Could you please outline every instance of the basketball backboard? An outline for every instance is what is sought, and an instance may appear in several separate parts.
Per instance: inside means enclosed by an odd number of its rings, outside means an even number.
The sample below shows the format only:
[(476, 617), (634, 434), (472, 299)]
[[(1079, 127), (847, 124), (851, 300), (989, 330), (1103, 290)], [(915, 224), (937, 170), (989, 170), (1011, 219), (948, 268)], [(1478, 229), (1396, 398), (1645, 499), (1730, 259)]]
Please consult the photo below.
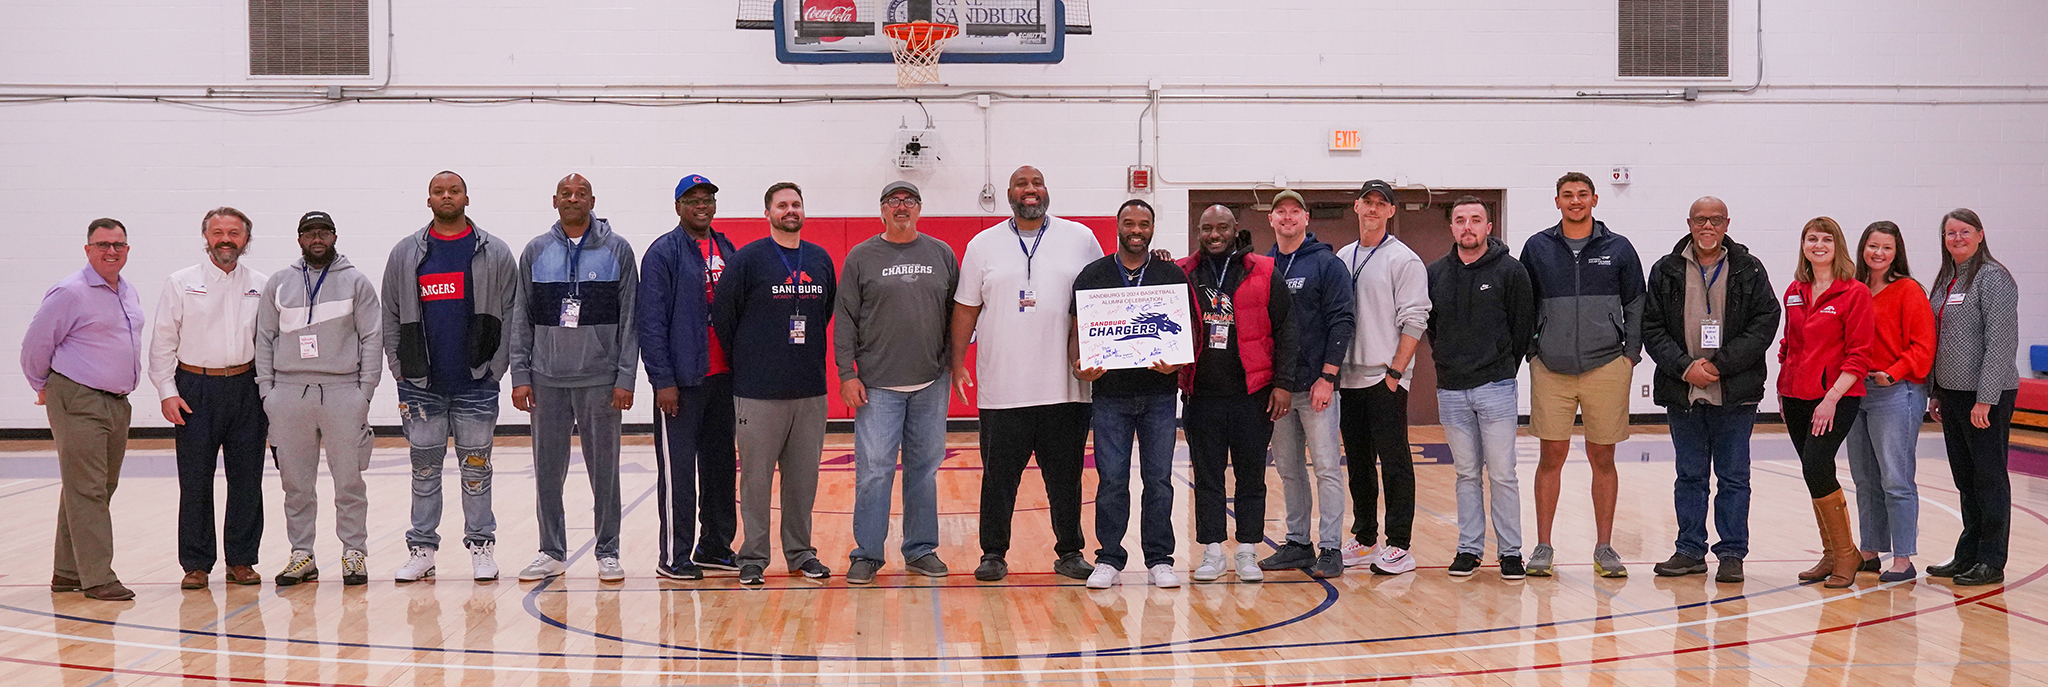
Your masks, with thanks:
[(1061, 0), (777, 0), (772, 7), (778, 60), (785, 63), (887, 63), (892, 61), (890, 42), (882, 33), (883, 25), (921, 20), (957, 25), (962, 30), (946, 46), (940, 63), (1057, 63), (1063, 59), (1067, 24)]

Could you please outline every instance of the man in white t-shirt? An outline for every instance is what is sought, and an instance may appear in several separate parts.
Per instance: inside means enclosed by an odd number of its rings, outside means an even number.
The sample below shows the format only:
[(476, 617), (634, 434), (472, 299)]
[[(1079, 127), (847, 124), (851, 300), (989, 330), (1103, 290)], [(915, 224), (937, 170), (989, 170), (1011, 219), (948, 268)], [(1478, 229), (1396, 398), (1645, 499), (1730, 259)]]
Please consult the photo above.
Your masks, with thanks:
[[(952, 379), (963, 401), (977, 402), (984, 473), (981, 490), (980, 539), (984, 554), (974, 574), (979, 581), (996, 581), (1005, 578), (1016, 494), (1025, 467), (1036, 453), (1047, 494), (1058, 559), (1054, 571), (1073, 579), (1087, 579), (1094, 568), (1082, 554), (1085, 541), (1080, 525), (1082, 460), (1089, 427), (1089, 394), (1087, 386), (1069, 374), (1066, 345), (1072, 323), (1066, 309), (1077, 274), (1105, 253), (1088, 227), (1049, 215), (1049, 196), (1041, 171), (1026, 165), (1012, 173), (1007, 191), (1014, 218), (984, 230), (970, 241), (963, 256), (951, 324)], [(966, 368), (966, 349), (980, 329), (975, 375)]]

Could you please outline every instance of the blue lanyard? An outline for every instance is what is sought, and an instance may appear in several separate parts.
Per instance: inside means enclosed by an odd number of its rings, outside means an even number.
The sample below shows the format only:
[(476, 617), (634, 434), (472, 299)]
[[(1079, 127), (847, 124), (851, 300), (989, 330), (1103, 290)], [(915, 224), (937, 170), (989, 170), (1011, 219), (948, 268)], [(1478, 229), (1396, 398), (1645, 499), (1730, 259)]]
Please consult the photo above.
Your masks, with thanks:
[[(1390, 232), (1383, 235), (1382, 239), (1367, 253), (1363, 261), (1358, 262), (1351, 267), (1351, 277), (1354, 284), (1364, 268), (1380, 248), (1384, 245), (1386, 241), (1393, 238)], [(1354, 246), (1354, 251), (1353, 258), (1356, 258), (1358, 251)]]
[(1029, 248), (1025, 246), (1021, 233), (1021, 229), (1016, 225), (1016, 221), (1013, 217), (1009, 223), (1013, 232), (1017, 237), (1020, 248), (1027, 260), (1027, 286), (1032, 280), (1032, 265), (1035, 254), (1050, 226), (1050, 221), (1042, 222), (1037, 234)]
[[(1287, 260), (1281, 268), (1280, 273), (1283, 278), (1291, 277), (1291, 266), (1297, 259), (1301, 251), (1299, 246), (1295, 252), (1287, 254)], [(1271, 256), (1277, 259), (1280, 255), (1277, 245), (1275, 246)]]
[(572, 295), (580, 297), (580, 283), (579, 279), (580, 267), (580, 259), (585, 243), (594, 229), (594, 218), (586, 226), (584, 232), (580, 235), (570, 258), (569, 277), (572, 288)]
[(1129, 277), (1128, 271), (1123, 269), (1120, 260), (1116, 261), (1119, 276), (1124, 287), (1143, 286), (1144, 272), (1149, 269), (1149, 265), (1151, 261), (1151, 255), (1148, 253), (1145, 261), (1138, 270), (1135, 285)]
[[(1223, 265), (1219, 271), (1219, 278), (1215, 289), (1220, 293), (1227, 291), (1227, 284), (1228, 274), (1234, 261), (1235, 253), (1232, 253), (1223, 260)], [(1205, 256), (1203, 264), (1207, 264), (1207, 259)]]
[(1706, 314), (1712, 315), (1712, 307), (1711, 290), (1718, 279), (1727, 263), (1727, 258), (1725, 255), (1716, 265), (1710, 280), (1704, 266), (1699, 267), (1700, 276), (1704, 284)]
[(319, 281), (315, 283), (309, 278), (307, 268), (302, 265), (301, 270), (302, 281), (307, 284), (308, 296), (308, 317), (307, 326), (312, 326), (314, 317), (314, 308), (317, 303), (317, 295), (327, 276), (332, 263), (330, 257), (330, 263), (322, 268)]

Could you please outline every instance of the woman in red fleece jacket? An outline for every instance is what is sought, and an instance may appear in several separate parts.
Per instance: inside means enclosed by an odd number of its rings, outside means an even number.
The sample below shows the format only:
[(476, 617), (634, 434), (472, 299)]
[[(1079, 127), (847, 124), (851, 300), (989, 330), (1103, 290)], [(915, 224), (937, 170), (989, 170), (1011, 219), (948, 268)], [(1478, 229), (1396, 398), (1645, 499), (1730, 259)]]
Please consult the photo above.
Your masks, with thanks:
[(1784, 298), (1786, 330), (1780, 346), (1778, 388), (1783, 416), (1801, 464), (1823, 538), (1824, 554), (1818, 565), (1798, 575), (1801, 580), (1826, 580), (1824, 587), (1849, 587), (1861, 562), (1851, 531), (1845, 499), (1836, 476), (1835, 458), (1855, 421), (1865, 389), (1863, 379), (1870, 371), (1870, 350), (1874, 341), (1873, 298), (1868, 287), (1856, 280), (1855, 263), (1838, 224), (1828, 216), (1811, 219), (1801, 231), (1800, 259)]
[(1922, 285), (1911, 277), (1902, 232), (1894, 222), (1880, 221), (1869, 225), (1858, 242), (1857, 279), (1873, 291), (1875, 338), (1870, 352), (1871, 370), (1866, 379), (1866, 392), (1847, 441), (1847, 453), (1856, 491), (1862, 572), (1880, 572), (1879, 554), (1893, 553), (1890, 567), (1879, 575), (1879, 582), (1905, 581), (1919, 576), (1911, 558), (1917, 554), (1918, 495), (1915, 477), (1917, 460), (1916, 449), (1928, 396), (1923, 387), (1933, 362), (1935, 350), (1934, 315)]

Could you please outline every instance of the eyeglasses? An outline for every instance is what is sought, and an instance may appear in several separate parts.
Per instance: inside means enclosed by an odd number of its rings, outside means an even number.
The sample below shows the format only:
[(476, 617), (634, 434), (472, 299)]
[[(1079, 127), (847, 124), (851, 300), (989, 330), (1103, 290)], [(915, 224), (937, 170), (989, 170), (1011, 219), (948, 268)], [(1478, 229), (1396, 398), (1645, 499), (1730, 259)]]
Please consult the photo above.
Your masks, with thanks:
[(1701, 228), (1710, 226), (1718, 228), (1727, 226), (1729, 222), (1729, 218), (1725, 216), (1702, 216), (1700, 217), (1689, 217), (1688, 222), (1692, 227)]
[(691, 199), (679, 199), (677, 202), (682, 205), (690, 207), (708, 207), (715, 206), (717, 202), (715, 198), (693, 198)]
[(315, 229), (298, 232), (300, 237), (308, 237), (318, 239), (331, 239), (337, 235), (333, 230), (323, 229)]
[(118, 251), (127, 250), (131, 245), (125, 242), (95, 242), (87, 244), (90, 247), (105, 251)]
[(893, 197), (880, 201), (883, 206), (895, 208), (904, 207), (914, 207), (922, 204), (920, 200), (913, 198), (903, 198)]
[(1944, 236), (1948, 239), (1962, 239), (1967, 238), (1974, 234), (1974, 230), (1961, 230), (1959, 231), (1948, 231), (1944, 232)]

